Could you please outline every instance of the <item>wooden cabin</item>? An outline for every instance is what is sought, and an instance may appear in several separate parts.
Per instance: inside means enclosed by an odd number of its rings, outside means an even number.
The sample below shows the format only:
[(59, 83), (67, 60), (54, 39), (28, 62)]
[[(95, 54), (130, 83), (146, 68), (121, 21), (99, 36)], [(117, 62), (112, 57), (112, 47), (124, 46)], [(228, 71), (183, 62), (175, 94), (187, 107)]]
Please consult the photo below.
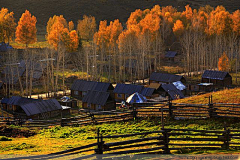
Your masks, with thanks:
[[(33, 119), (46, 119), (60, 115), (63, 108), (62, 107), (56, 99), (43, 100), (27, 98), (16, 96), (14, 96), (10, 98), (5, 98), (1, 100), (2, 109), (10, 113), (13, 113), (13, 115), (18, 117), (20, 115), (23, 117)], [(69, 109), (69, 107), (65, 108), (64, 109)], [(71, 111), (67, 111), (65, 112), (69, 112)]]
[(186, 79), (182, 76), (171, 74), (165, 73), (153, 72), (150, 76), (149, 80), (149, 84), (154, 83), (164, 83), (169, 84), (174, 82), (181, 81), (183, 83), (187, 82), (186, 81)]
[(116, 109), (116, 105), (115, 100), (111, 97), (109, 92), (95, 91), (91, 90), (93, 91), (88, 91), (86, 95), (83, 97), (82, 102), (82, 107), (85, 109), (94, 110), (105, 111), (114, 110)]
[(28, 103), (23, 105), (21, 105), (22, 112), (25, 113), (27, 118), (36, 119), (47, 119), (52, 118), (58, 116), (60, 116), (63, 109), (70, 109), (69, 107), (63, 108), (60, 104), (56, 99), (51, 99), (47, 100), (44, 100), (32, 103)]
[(7, 104), (9, 100), (9, 98), (4, 98), (2, 99), (1, 100), (1, 109), (5, 110), (6, 112), (7, 110)]
[(71, 87), (71, 96), (78, 99), (82, 99), (87, 93), (90, 89), (90, 91), (93, 90), (97, 91), (108, 92), (112, 93), (114, 89), (113, 85), (110, 83), (99, 82), (91, 81), (82, 80), (78, 79), (79, 80), (75, 80)]
[(219, 71), (209, 70), (205, 70), (204, 74), (203, 72), (201, 83), (213, 83), (213, 85), (220, 86), (224, 87), (232, 85), (232, 79), (231, 75), (227, 72)]
[(7, 106), (6, 111), (13, 112), (20, 112), (22, 110), (21, 106), (28, 103), (32, 103), (40, 101), (42, 101), (38, 99), (26, 98), (18, 96), (12, 96), (12, 97), (8, 99), (6, 106)]
[(136, 92), (141, 93), (141, 92), (144, 88), (143, 86), (130, 84), (117, 84), (113, 92), (114, 92), (114, 95), (115, 101), (119, 102), (124, 101), (132, 94)]
[(175, 51), (166, 51), (165, 53), (164, 60), (168, 61), (169, 62), (174, 62), (175, 57), (177, 54), (177, 52)]
[(184, 98), (184, 97), (183, 93), (179, 90), (172, 84), (162, 84), (161, 87), (161, 96), (165, 97), (168, 96), (170, 100), (171, 99), (172, 100)]

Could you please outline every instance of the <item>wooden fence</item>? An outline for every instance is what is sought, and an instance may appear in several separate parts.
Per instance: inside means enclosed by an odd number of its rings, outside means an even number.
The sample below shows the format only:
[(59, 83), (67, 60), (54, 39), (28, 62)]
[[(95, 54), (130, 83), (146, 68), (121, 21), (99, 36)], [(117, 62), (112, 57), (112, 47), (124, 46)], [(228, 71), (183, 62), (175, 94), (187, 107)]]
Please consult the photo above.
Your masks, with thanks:
[(225, 128), (224, 130), (204, 130), (182, 129), (177, 129), (163, 128), (158, 131), (145, 132), (119, 135), (103, 135), (105, 130), (100, 130), (98, 127), (97, 134), (97, 142), (83, 146), (51, 154), (51, 155), (84, 153), (85, 152), (95, 151), (95, 154), (99, 154), (102, 155), (106, 154), (110, 155), (135, 154), (157, 154), (186, 153), (190, 153), (194, 151), (213, 150), (219, 150), (240, 149), (240, 130), (230, 130)]
[(240, 118), (240, 104), (220, 103), (213, 103), (212, 101), (212, 97), (209, 97), (209, 103), (207, 104), (191, 104), (181, 103), (163, 102), (159, 103), (155, 102), (147, 103), (142, 103), (138, 104), (138, 103), (133, 104), (133, 113), (135, 118), (140, 117), (149, 116), (153, 116), (166, 117), (166, 116), (177, 119), (199, 119), (214, 118), (218, 117), (231, 118)]
[[(60, 120), (33, 120), (30, 122), (24, 122), (27, 120), (22, 120), (19, 123), (19, 118), (12, 118), (10, 124), (20, 124), (26, 127), (38, 127), (45, 128), (49, 126), (59, 125), (64, 126), (75, 126), (82, 125), (97, 124), (113, 122), (124, 121), (146, 117), (161, 117), (162, 123), (165, 116), (166, 117), (170, 117), (173, 119), (197, 119), (216, 118), (220, 117), (227, 118), (240, 118), (240, 104), (234, 104), (212, 103), (212, 99), (213, 98), (209, 97), (209, 104), (187, 104), (183, 103), (161, 102), (157, 102), (137, 103), (133, 104), (132, 110), (120, 112), (121, 111), (101, 111), (79, 110), (80, 109), (74, 110), (73, 107), (74, 113), (79, 113), (79, 116), (68, 118), (63, 118)], [(14, 116), (6, 112), (1, 110), (0, 109), (2, 118), (0, 118), (0, 123), (5, 124), (3, 123), (7, 123), (5, 116), (6, 117), (10, 118)]]
[[(178, 153), (182, 153), (187, 151), (204, 150), (202, 149), (209, 150), (226, 150), (240, 148), (240, 130), (231, 130), (227, 129), (221, 130), (203, 130), (181, 129), (163, 129), (159, 131), (137, 133), (133, 134), (117, 135), (102, 136), (98, 129), (97, 143), (98, 143), (96, 151), (97, 154), (127, 154), (132, 153), (149, 154), (156, 153), (169, 154), (174, 151), (178, 151)], [(132, 140), (115, 141), (113, 142), (106, 142), (110, 139), (113, 141), (113, 139), (121, 138), (127, 138)]]
[(106, 123), (122, 121), (127, 121), (134, 118), (132, 113), (131, 111), (127, 112), (108, 111), (107, 111), (97, 111), (95, 112), (83, 113), (80, 115), (75, 117), (69, 118), (62, 118), (62, 126), (76, 126), (80, 125), (97, 124)]

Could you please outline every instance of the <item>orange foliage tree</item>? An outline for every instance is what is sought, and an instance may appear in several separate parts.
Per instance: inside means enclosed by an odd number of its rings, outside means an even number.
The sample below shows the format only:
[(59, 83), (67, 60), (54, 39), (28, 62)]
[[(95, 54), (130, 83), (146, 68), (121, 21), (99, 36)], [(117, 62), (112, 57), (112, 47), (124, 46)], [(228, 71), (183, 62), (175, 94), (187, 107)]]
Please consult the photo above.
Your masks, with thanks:
[(84, 15), (83, 18), (83, 20), (79, 20), (78, 22), (77, 29), (79, 35), (81, 39), (84, 39), (88, 41), (93, 39), (94, 34), (96, 31), (96, 22), (95, 17), (91, 16), (88, 16)]
[(229, 12), (227, 12), (225, 8), (222, 6), (217, 6), (215, 10), (210, 13), (210, 16), (208, 21), (208, 25), (209, 31), (208, 29), (208, 34), (212, 35), (213, 34), (217, 34), (217, 35), (230, 33), (232, 30), (232, 20)]
[(74, 25), (73, 21), (70, 21), (68, 24), (69, 31), (70, 31), (74, 30)]
[(36, 28), (36, 24), (37, 20), (35, 16), (32, 16), (30, 12), (27, 10), (23, 13), (18, 23), (18, 25), (16, 29), (16, 41), (23, 44), (27, 44), (26, 45), (27, 48), (28, 44), (32, 44), (36, 42), (37, 41), (36, 34), (37, 30)]
[(181, 20), (177, 20), (174, 24), (173, 28), (173, 32), (176, 34), (181, 34), (183, 32), (184, 28), (184, 26)]
[(229, 61), (229, 59), (225, 52), (223, 52), (223, 55), (219, 58), (218, 65), (218, 69), (221, 71), (228, 71), (230, 66)]
[(9, 43), (12, 39), (13, 35), (14, 37), (15, 27), (16, 25), (14, 17), (13, 18), (14, 13), (12, 12), (9, 13), (8, 9), (4, 8), (2, 8), (0, 12), (0, 42), (7, 42)]
[(79, 41), (78, 39), (78, 35), (76, 34), (76, 30), (72, 30), (74, 29), (74, 25), (72, 21), (71, 20), (67, 26), (67, 21), (65, 20), (63, 16), (54, 16), (54, 17), (49, 19), (47, 27), (47, 39), (49, 44), (51, 45), (57, 50), (60, 43), (61, 42), (63, 42), (64, 46), (65, 46), (67, 51), (69, 52), (73, 52), (77, 50), (78, 48)]
[(233, 31), (238, 35), (240, 35), (240, 10), (238, 10), (234, 12), (231, 17), (233, 22)]

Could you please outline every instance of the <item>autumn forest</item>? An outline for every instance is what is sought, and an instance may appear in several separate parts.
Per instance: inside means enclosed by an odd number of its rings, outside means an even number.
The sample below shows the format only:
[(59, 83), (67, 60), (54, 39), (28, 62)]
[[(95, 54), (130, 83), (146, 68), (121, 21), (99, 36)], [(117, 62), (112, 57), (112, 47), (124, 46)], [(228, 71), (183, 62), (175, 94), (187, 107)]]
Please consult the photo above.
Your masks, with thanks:
[[(49, 68), (49, 79), (45, 83), (45, 90), (58, 90), (58, 74), (53, 81), (50, 77), (59, 72), (64, 73), (69, 66), (82, 73), (79, 78), (87, 77), (88, 79), (100, 81), (122, 82), (129, 81), (133, 82), (139, 79), (143, 79), (147, 77), (154, 71), (160, 71), (164, 60), (163, 61), (165, 50), (175, 50), (179, 52), (181, 57), (177, 63), (183, 68), (184, 72), (202, 71), (206, 69), (217, 69), (231, 71), (238, 71), (240, 46), (240, 11), (237, 10), (232, 13), (228, 12), (223, 6), (218, 6), (214, 8), (208, 5), (197, 9), (192, 9), (189, 5), (185, 6), (185, 10), (181, 13), (175, 8), (171, 6), (162, 7), (156, 4), (153, 8), (142, 10), (138, 9), (131, 13), (126, 23), (122, 24), (118, 19), (108, 22), (102, 19), (98, 26), (94, 17), (90, 15), (85, 15), (75, 24), (71, 21), (67, 22), (63, 15), (55, 15), (49, 19), (46, 25), (46, 33), (45, 37), (49, 47), (43, 50), (41, 55), (36, 56), (36, 51), (30, 51), (26, 52), (28, 59), (32, 56), (31, 59), (42, 58), (40, 59), (56, 58), (57, 64), (54, 68)], [(10, 43), (14, 41), (25, 45), (25, 49), (28, 50), (28, 45), (37, 42), (37, 31), (36, 26), (37, 18), (27, 10), (22, 15), (17, 24), (13, 13), (6, 8), (2, 8), (0, 12), (0, 41)], [(221, 67), (224, 56), (228, 63)], [(30, 93), (31, 87), (30, 87), (26, 93)], [(8, 56), (12, 59), (17, 56)]]

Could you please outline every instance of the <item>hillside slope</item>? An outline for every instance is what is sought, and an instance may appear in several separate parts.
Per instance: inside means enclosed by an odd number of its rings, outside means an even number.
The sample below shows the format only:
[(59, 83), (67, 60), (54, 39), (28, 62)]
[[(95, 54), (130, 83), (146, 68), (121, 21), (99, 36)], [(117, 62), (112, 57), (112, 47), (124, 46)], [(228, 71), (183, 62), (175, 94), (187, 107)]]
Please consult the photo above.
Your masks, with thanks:
[(191, 7), (195, 8), (199, 8), (199, 6), (203, 6), (208, 4), (214, 7), (218, 5), (223, 5), (231, 12), (235, 10), (240, 8), (240, 4), (239, 0), (232, 0), (228, 1), (220, 0), (213, 0), (209, 1), (203, 0), (143, 0), (0, 0), (0, 7), (5, 7), (14, 12), (17, 20), (18, 20), (23, 12), (27, 9), (35, 16), (36, 16), (38, 21), (37, 24), (45, 26), (49, 18), (54, 15), (63, 15), (68, 20), (73, 20), (76, 25), (77, 20), (82, 18), (83, 14), (95, 16), (98, 23), (101, 20), (109, 20), (120, 19), (121, 23), (125, 23), (131, 12), (132, 12), (136, 9), (142, 9), (151, 8), (157, 4), (161, 6), (173, 5), (174, 7), (178, 8), (179, 12), (183, 10), (186, 4), (190, 4)]
[(208, 97), (212, 95), (213, 101), (213, 103), (240, 103), (240, 88), (236, 88), (234, 89), (226, 89), (222, 91), (219, 91), (205, 94), (196, 96), (194, 96), (187, 98), (176, 100), (172, 102), (176, 103), (190, 103), (203, 104), (207, 104), (209, 100)]

